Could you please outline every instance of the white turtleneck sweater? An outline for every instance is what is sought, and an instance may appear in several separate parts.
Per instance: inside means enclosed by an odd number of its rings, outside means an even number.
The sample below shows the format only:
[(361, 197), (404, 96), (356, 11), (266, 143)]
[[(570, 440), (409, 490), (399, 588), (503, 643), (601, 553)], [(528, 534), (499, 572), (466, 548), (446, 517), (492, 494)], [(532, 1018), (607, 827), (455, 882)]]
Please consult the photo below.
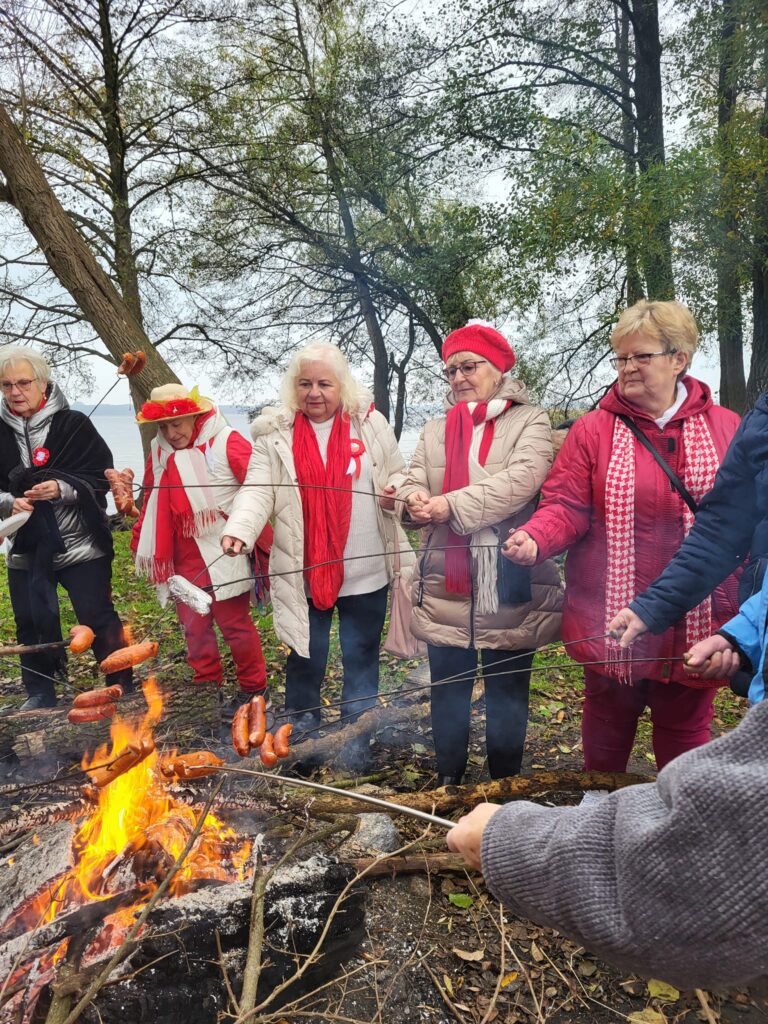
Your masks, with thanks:
[[(352, 478), (352, 505), (349, 531), (344, 553), (344, 577), (339, 593), (339, 597), (370, 593), (388, 584), (385, 556), (385, 545), (379, 529), (372, 464), (366, 451), (360, 459), (361, 467), (360, 478)], [(332, 418), (322, 423), (310, 422), (315, 432), (322, 460), (326, 463), (327, 446), (334, 419)], [(351, 424), (350, 437), (359, 439), (356, 429)], [(362, 555), (370, 555), (366, 558), (356, 557)]]

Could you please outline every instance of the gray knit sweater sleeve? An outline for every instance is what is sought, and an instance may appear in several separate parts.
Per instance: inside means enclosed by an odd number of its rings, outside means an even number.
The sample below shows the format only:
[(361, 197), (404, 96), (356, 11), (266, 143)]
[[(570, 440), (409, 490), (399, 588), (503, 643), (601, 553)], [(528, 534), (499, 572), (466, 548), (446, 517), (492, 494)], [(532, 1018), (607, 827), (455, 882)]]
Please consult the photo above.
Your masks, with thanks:
[(616, 791), (594, 806), (546, 808), (527, 802), (509, 803), (490, 820), (482, 837), (482, 864), (488, 887), (513, 913), (554, 928), (583, 944), (589, 951), (622, 968), (667, 981), (682, 989), (724, 987), (762, 983), (768, 978), (768, 700), (752, 709), (734, 732), (680, 757), (660, 772), (657, 782)]

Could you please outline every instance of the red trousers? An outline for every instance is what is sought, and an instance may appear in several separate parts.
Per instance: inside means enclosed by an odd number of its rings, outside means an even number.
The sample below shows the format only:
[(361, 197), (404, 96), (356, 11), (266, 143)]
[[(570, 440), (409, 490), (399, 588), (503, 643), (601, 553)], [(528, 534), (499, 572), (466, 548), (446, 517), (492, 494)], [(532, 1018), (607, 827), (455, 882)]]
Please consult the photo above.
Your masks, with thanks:
[[(181, 602), (176, 603), (177, 613), (185, 635), (188, 663), (194, 671), (193, 682), (223, 682), (223, 671), (214, 624), (218, 626), (234, 660), (238, 682), (241, 689), (250, 692), (263, 690), (266, 685), (266, 667), (259, 634), (250, 616), (250, 591), (225, 600), (214, 600), (208, 614), (200, 615)], [(178, 574), (202, 587), (210, 586), (210, 578), (194, 541), (186, 538), (176, 538), (174, 546), (174, 569)]]
[(652, 743), (658, 770), (683, 752), (704, 745), (711, 737), (711, 725), (716, 688), (693, 688), (674, 682), (664, 683), (653, 680), (639, 680), (630, 686), (585, 668), (585, 698), (582, 717), (582, 739), (585, 770), (625, 772), (634, 742), (638, 720), (646, 706), (650, 708), (652, 725)]

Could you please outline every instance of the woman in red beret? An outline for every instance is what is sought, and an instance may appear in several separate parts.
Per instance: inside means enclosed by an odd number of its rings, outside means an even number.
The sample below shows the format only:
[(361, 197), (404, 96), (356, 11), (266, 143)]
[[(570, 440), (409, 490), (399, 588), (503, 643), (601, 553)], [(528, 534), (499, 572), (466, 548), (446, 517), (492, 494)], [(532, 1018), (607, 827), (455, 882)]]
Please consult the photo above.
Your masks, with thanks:
[(480, 651), (486, 698), (486, 736), (489, 773), (495, 779), (520, 772), (527, 724), (529, 679), (534, 648), (558, 637), (561, 590), (558, 574), (552, 562), (521, 572), (498, 554), (510, 529), (528, 519), (553, 459), (550, 422), (545, 411), (530, 404), (524, 383), (510, 375), (516, 356), (506, 339), (488, 323), (472, 321), (448, 335), (441, 349), (450, 390), (445, 400), (446, 416), (426, 422), (404, 484), (399, 490), (406, 524), (422, 528), (421, 555), (413, 586), (413, 634), (427, 642), (432, 683), (432, 724), (440, 785), (459, 784), (466, 769), (471, 699)]

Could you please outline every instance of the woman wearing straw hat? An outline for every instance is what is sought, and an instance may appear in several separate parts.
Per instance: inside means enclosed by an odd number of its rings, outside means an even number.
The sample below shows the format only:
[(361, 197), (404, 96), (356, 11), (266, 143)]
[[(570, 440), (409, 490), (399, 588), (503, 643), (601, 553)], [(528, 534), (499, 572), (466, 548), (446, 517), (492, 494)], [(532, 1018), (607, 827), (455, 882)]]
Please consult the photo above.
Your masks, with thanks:
[[(266, 669), (259, 634), (250, 616), (250, 596), (253, 580), (247, 557), (222, 558), (218, 538), (237, 492), (244, 479), (252, 451), (251, 443), (231, 427), (210, 399), (174, 383), (153, 389), (137, 416), (138, 423), (158, 425), (145, 468), (142, 514), (134, 526), (132, 542), (137, 574), (145, 575), (161, 591), (171, 575), (181, 576), (198, 586), (212, 591), (213, 601), (208, 612), (201, 614), (179, 600), (177, 610), (187, 643), (187, 660), (194, 673), (193, 682), (223, 684), (223, 670), (213, 625), (217, 624), (234, 658), (240, 693), (235, 702), (266, 691)], [(257, 541), (262, 557), (268, 557), (272, 536), (268, 525)]]

